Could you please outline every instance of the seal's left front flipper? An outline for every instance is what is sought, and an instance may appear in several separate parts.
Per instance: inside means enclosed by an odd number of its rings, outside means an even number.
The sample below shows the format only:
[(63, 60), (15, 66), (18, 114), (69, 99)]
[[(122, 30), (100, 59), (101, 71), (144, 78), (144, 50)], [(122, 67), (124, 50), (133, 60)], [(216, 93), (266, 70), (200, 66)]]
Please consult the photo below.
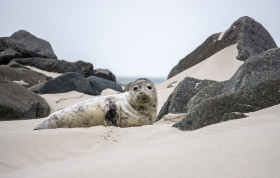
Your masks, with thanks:
[(116, 104), (115, 103), (117, 102), (112, 102), (111, 98), (108, 98), (106, 101), (106, 110), (104, 124), (106, 126), (118, 126), (119, 114), (118, 108)]

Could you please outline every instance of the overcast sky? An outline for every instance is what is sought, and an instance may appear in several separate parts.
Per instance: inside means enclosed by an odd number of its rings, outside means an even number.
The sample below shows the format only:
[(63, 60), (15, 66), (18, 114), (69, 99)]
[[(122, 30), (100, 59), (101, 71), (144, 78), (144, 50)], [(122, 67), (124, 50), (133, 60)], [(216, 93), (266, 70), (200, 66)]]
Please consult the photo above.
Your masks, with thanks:
[(0, 0), (0, 15), (1, 21), (0, 32), (0, 36), (10, 36), (13, 32), (24, 29), (38, 37), (46, 40), (50, 42), (58, 58), (70, 61), (82, 60), (93, 63), (94, 68), (107, 68), (118, 76), (139, 76), (143, 77), (152, 76), (161, 76), (166, 77), (172, 68), (181, 59), (191, 52), (198, 46), (206, 40), (211, 34), (223, 31), (229, 28), (232, 23), (242, 16), (249, 16), (262, 24), (270, 33), (279, 47), (280, 43), (280, 1), (276, 0), (222, 0), (218, 1), (196, 0), (141, 0), (137, 1), (133, 0), (78, 0), (74, 1), (68, 0)]

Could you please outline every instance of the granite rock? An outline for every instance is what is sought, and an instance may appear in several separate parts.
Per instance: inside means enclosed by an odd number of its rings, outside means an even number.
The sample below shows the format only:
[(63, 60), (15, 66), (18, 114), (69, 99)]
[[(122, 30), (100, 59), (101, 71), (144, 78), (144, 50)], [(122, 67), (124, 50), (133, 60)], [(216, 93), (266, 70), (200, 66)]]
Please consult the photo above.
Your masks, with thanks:
[(87, 78), (87, 81), (89, 81), (91, 87), (94, 92), (95, 93), (99, 95), (101, 94), (102, 90), (107, 89), (109, 88), (114, 90), (116, 91), (123, 92), (123, 90), (121, 86), (115, 82), (113, 82), (113, 81), (98, 77), (94, 76), (90, 76), (92, 77)]
[(81, 74), (73, 72), (69, 72), (48, 81), (47, 82), (36, 85), (28, 89), (36, 93), (43, 94), (48, 94), (63, 93), (72, 91), (76, 91), (87, 94), (94, 95), (98, 95), (99, 93), (94, 92), (90, 86), (90, 82), (85, 79)]
[(230, 28), (223, 33), (218, 33), (214, 34), (207, 38), (205, 42), (203, 43), (192, 52), (180, 61), (177, 65), (173, 67), (168, 76), (170, 78), (187, 69), (199, 63), (213, 55), (226, 47), (230, 46), (230, 45), (238, 43), (238, 54), (237, 59), (244, 61), (250, 57), (272, 48), (278, 48), (275, 42), (269, 33), (261, 24), (257, 22), (253, 19), (249, 17), (245, 16), (240, 18), (232, 24)]
[(50, 112), (50, 108), (46, 101), (43, 98), (36, 94), (27, 90), (26, 88), (18, 84), (12, 82), (1, 77), (0, 78), (0, 120), (12, 120), (27, 119), (40, 118), (48, 116)]
[(0, 64), (8, 64), (12, 59), (17, 58), (33, 57), (50, 58), (56, 59), (57, 58), (49, 42), (46, 41), (35, 36), (24, 30), (19, 30), (13, 34), (9, 37), (1, 37), (0, 40)]

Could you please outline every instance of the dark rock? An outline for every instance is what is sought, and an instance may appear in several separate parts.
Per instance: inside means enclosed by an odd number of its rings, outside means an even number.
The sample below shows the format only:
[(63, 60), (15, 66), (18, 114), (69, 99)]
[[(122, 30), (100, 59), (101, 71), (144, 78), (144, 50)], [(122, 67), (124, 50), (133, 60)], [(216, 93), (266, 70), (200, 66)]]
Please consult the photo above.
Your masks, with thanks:
[(72, 72), (76, 72), (81, 74), (85, 77), (88, 77), (93, 75), (93, 66), (91, 63), (87, 63), (82, 61), (72, 62), (65, 61), (63, 60), (53, 59), (49, 59), (33, 57), (34, 58), (28, 58), (14, 59), (13, 62), (16, 62), (23, 65), (27, 65), (35, 67), (45, 71), (61, 73)]
[(123, 90), (121, 86), (115, 82), (113, 82), (113, 81), (102, 78), (96, 77), (97, 76), (92, 76), (88, 78), (87, 79), (88, 82), (89, 80), (92, 90), (99, 95), (101, 94), (102, 90), (109, 88), (114, 90), (116, 91), (123, 92)]
[(48, 116), (50, 112), (50, 110), (49, 106), (45, 100), (41, 97), (23, 87), (22, 86), (0, 77), (0, 120), (6, 120), (25, 119), (40, 118)]
[(253, 19), (245, 16), (239, 19), (231, 25), (231, 26), (224, 34), (221, 40), (218, 39), (221, 33), (217, 33), (212, 35), (206, 39), (206, 41), (197, 48), (191, 53), (181, 60), (179, 62), (171, 71), (168, 76), (168, 79), (187, 69), (195, 65), (213, 55), (226, 47), (230, 46), (230, 45), (238, 43), (238, 54), (237, 59), (244, 61), (250, 57), (272, 48), (278, 48), (275, 42), (269, 33), (261, 24), (257, 22)]
[(12, 62), (11, 60), (7, 66), (14, 68), (23, 68), (27, 70), (31, 70), (29, 68), (24, 66), (24, 65), (18, 63), (13, 60)]
[(181, 113), (187, 113), (188, 109), (187, 104), (189, 100), (201, 90), (211, 84), (216, 83), (215, 81), (207, 80), (201, 80), (189, 77), (186, 77), (185, 79), (180, 82), (168, 98), (164, 105), (161, 109), (157, 117), (156, 121), (160, 120), (163, 116), (169, 113), (174, 113), (172, 114)]
[(237, 92), (250, 89), (254, 87), (260, 83), (270, 79), (280, 79), (280, 48), (275, 48), (266, 51), (258, 55), (254, 56), (249, 59), (241, 66), (240, 67), (230, 80), (226, 83), (224, 89), (223, 88), (223, 93), (233, 92)]
[(8, 37), (0, 38), (0, 64), (8, 64), (12, 59), (17, 58), (34, 57), (51, 58), (55, 59), (57, 58), (49, 42), (46, 41), (35, 36), (24, 30), (21, 30), (16, 32), (10, 37)]
[(76, 91), (87, 94), (94, 95), (98, 95), (98, 93), (95, 93), (91, 88), (89, 81), (86, 80), (81, 74), (73, 72), (69, 72), (67, 73), (59, 76), (44, 83), (36, 85), (28, 89), (36, 93), (43, 94), (48, 94), (63, 93), (72, 91)]
[(51, 78), (44, 75), (40, 73), (30, 70), (23, 68), (13, 68), (8, 66), (2, 65), (0, 65), (0, 76), (11, 81), (22, 81), (26, 83), (27, 84), (22, 86), (26, 87), (28, 87), (27, 88), (42, 82), (45, 82)]
[[(240, 113), (252, 112), (275, 105), (280, 103), (280, 79), (276, 80), (270, 80), (260, 83), (255, 87), (253, 89), (241, 91), (240, 92), (227, 94), (214, 98), (205, 101), (189, 113), (188, 113), (186, 117), (179, 122), (173, 125), (182, 130), (191, 130), (198, 129), (205, 126), (212, 124), (218, 123), (227, 119), (231, 119), (229, 113), (239, 112)], [(245, 116), (241, 114), (240, 116)], [(233, 117), (234, 119), (237, 117)]]
[(219, 82), (213, 83), (209, 85), (200, 91), (190, 99), (188, 103), (187, 102), (188, 113), (198, 106), (200, 104), (209, 99), (214, 98), (222, 94), (222, 91), (226, 82), (226, 81), (224, 82)]
[(247, 117), (249, 116), (247, 116), (243, 113), (235, 112), (231, 113), (228, 113), (224, 114), (222, 118), (221, 117), (221, 122), (235, 119), (241, 119)]
[(115, 76), (110, 70), (106, 69), (95, 69), (93, 73), (94, 76), (102, 78), (113, 81), (114, 82), (116, 82), (116, 78)]
[(205, 126), (223, 121), (246, 117), (241, 113), (251, 112), (275, 105), (280, 103), (280, 48), (275, 49), (271, 49), (260, 54), (252, 57), (246, 61), (237, 71), (233, 77), (228, 81), (220, 82), (210, 85), (199, 92), (188, 102), (187, 106), (189, 110), (187, 116), (182, 121), (178, 122), (175, 126), (183, 130), (191, 130), (200, 128)]

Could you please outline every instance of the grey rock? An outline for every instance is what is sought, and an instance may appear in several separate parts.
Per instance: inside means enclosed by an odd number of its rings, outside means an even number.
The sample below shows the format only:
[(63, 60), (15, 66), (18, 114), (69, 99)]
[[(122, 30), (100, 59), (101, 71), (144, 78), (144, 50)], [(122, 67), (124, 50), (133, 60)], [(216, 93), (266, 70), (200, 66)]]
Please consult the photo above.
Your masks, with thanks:
[(243, 113), (252, 112), (275, 105), (280, 103), (280, 48), (275, 49), (271, 49), (260, 54), (252, 57), (245, 61), (245, 63), (240, 67), (232, 78), (228, 81), (220, 82), (210, 85), (199, 92), (188, 102), (187, 106), (189, 110), (187, 116), (182, 120), (176, 124), (174, 126), (184, 130), (191, 130), (200, 128), (212, 124), (228, 120), (246, 117)]
[(94, 76), (102, 78), (113, 81), (114, 82), (116, 82), (116, 78), (115, 76), (110, 70), (106, 69), (95, 69), (93, 73), (93, 77)]
[(217, 82), (210, 84), (206, 87), (201, 90), (190, 99), (187, 104), (188, 111), (186, 112), (188, 113), (193, 110), (198, 106), (205, 101), (216, 97), (221, 95), (222, 93), (222, 91), (226, 82), (226, 81), (222, 82)]
[(93, 66), (91, 63), (87, 63), (82, 61), (73, 62), (69, 62), (64, 60), (52, 59), (40, 58), (34, 57), (32, 58), (25, 58), (15, 59), (11, 62), (16, 62), (23, 65), (27, 65), (35, 67), (45, 71), (61, 73), (72, 72), (76, 72), (81, 74), (85, 77), (88, 77), (93, 75)]
[(226, 83), (224, 88), (222, 92), (224, 93), (233, 92), (237, 92), (250, 89), (254, 87), (260, 83), (270, 79), (280, 79), (280, 48), (275, 48), (266, 51), (258, 55), (254, 56), (249, 59), (241, 66), (239, 68), (237, 71), (230, 80)]
[(43, 98), (36, 94), (27, 90), (26, 88), (22, 87), (22, 86), (0, 77), (0, 120), (14, 120), (25, 119), (40, 118), (45, 117), (49, 115), (50, 111), (49, 105), (47, 103)]
[(252, 112), (268, 107), (275, 105), (280, 103), (280, 79), (276, 80), (269, 80), (260, 83), (255, 87), (253, 89), (241, 91), (236, 93), (231, 93), (216, 97), (205, 101), (189, 113), (188, 113), (186, 117), (179, 122), (173, 125), (182, 130), (193, 130), (197, 129), (213, 124), (228, 120), (229, 119), (243, 118), (246, 115), (239, 114), (238, 117), (228, 114), (237, 112), (240, 113)]
[(231, 113), (225, 113), (221, 119), (221, 122), (235, 119), (241, 119), (247, 117), (249, 116), (247, 116), (243, 113), (237, 112), (233, 112)]
[(0, 38), (0, 64), (8, 64), (12, 59), (17, 58), (34, 57), (51, 58), (55, 59), (57, 58), (49, 42), (46, 41), (35, 36), (24, 30), (19, 30), (13, 34), (9, 37), (4, 37)]
[(72, 91), (76, 91), (87, 94), (94, 95), (98, 95), (98, 93), (95, 93), (91, 88), (89, 81), (86, 80), (81, 74), (73, 72), (68, 72), (44, 83), (36, 85), (28, 89), (36, 93), (43, 94), (48, 94), (63, 93)]
[(7, 66), (14, 68), (23, 68), (27, 70), (31, 70), (29, 68), (24, 66), (24, 65), (18, 63), (13, 60), (12, 62), (11, 60)]
[(113, 82), (113, 81), (98, 77), (94, 76), (90, 76), (92, 77), (87, 78), (87, 82), (88, 80), (93, 91), (99, 95), (101, 94), (102, 90), (107, 89), (109, 88), (114, 90), (116, 91), (123, 92), (123, 90), (121, 86), (115, 82)]
[(269, 33), (261, 24), (257, 22), (253, 19), (245, 16), (240, 18), (235, 22), (231, 26), (224, 34), (221, 40), (218, 40), (221, 33), (214, 34), (207, 38), (205, 42), (198, 47), (192, 52), (184, 58), (175, 66), (173, 68), (167, 77), (170, 78), (187, 69), (195, 65), (213, 55), (226, 47), (230, 46), (230, 45), (238, 43), (238, 54), (237, 59), (244, 61), (250, 57), (272, 48), (278, 48), (275, 42)]
[(2, 65), (0, 65), (0, 76), (11, 81), (23, 81), (28, 85), (23, 85), (23, 86), (28, 88), (39, 83), (45, 82), (51, 79), (50, 77), (45, 76), (45, 75), (25, 68), (13, 68), (8, 66)]
[(169, 113), (174, 113), (172, 114), (181, 113), (187, 113), (188, 109), (187, 104), (189, 100), (201, 90), (211, 84), (216, 83), (215, 81), (207, 80), (201, 80), (189, 77), (186, 77), (185, 79), (180, 82), (168, 98), (167, 100), (161, 109), (157, 117), (156, 121), (160, 120), (163, 116)]

